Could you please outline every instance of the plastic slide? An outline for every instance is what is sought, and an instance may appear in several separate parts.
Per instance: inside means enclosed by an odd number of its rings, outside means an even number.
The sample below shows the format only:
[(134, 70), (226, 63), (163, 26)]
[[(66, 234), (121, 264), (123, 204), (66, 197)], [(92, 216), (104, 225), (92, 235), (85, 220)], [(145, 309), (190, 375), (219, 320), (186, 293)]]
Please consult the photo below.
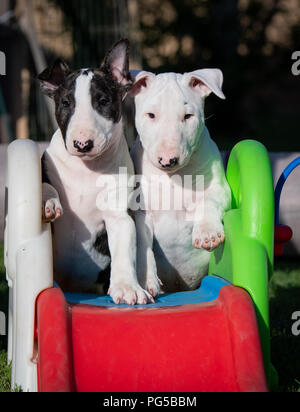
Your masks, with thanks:
[(224, 221), (226, 236), (225, 245), (212, 253), (209, 273), (197, 291), (162, 295), (152, 305), (131, 307), (113, 304), (110, 297), (84, 294), (65, 294), (53, 282), (51, 231), (50, 226), (41, 224), (41, 169), (39, 148), (29, 140), (12, 142), (8, 150), (6, 239), (5, 246), (7, 277), (10, 289), (9, 344), (8, 356), (12, 363), (12, 386), (19, 385), (26, 391), (55, 392), (210, 392), (220, 391), (235, 392), (268, 391), (276, 382), (276, 374), (270, 362), (270, 350), (268, 300), (268, 281), (273, 271), (274, 218), (274, 194), (271, 168), (267, 151), (259, 142), (243, 141), (233, 149), (228, 163), (227, 176), (233, 195), (232, 210), (226, 214)]

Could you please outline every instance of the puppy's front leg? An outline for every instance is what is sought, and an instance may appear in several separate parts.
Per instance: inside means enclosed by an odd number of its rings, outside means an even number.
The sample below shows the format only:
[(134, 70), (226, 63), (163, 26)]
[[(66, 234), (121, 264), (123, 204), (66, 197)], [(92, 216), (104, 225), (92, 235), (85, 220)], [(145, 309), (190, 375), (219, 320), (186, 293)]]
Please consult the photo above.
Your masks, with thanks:
[(194, 247), (198, 249), (203, 249), (208, 251), (212, 251), (225, 241), (225, 235), (222, 220), (226, 211), (229, 210), (231, 203), (231, 192), (226, 180), (222, 167), (220, 165), (219, 169), (219, 173), (204, 192), (204, 205), (196, 207), (195, 218), (192, 239)]
[(141, 304), (146, 304), (154, 301), (149, 293), (142, 289), (138, 282), (136, 272), (136, 231), (134, 222), (126, 212), (111, 212), (105, 219), (105, 223), (108, 236), (109, 245), (111, 256), (111, 275), (109, 293), (115, 303), (118, 304), (125, 303), (130, 305)]
[(42, 219), (44, 223), (53, 222), (59, 218), (63, 215), (63, 209), (61, 205), (58, 193), (54, 187), (47, 183), (43, 183), (42, 188)]
[(217, 190), (219, 191), (206, 193), (204, 204), (204, 209), (196, 207), (195, 218), (192, 237), (192, 241), (195, 248), (199, 249), (203, 249), (208, 251), (212, 251), (217, 248), (220, 244), (224, 243), (225, 238), (224, 227), (222, 221), (225, 211), (229, 208), (230, 202), (230, 192), (222, 189)]
[(160, 280), (157, 275), (157, 269), (154, 255), (153, 250), (153, 225), (151, 219), (148, 214), (141, 211), (137, 211), (135, 215), (137, 234), (137, 271), (138, 279), (141, 285), (155, 298), (160, 292), (160, 287), (162, 284)]

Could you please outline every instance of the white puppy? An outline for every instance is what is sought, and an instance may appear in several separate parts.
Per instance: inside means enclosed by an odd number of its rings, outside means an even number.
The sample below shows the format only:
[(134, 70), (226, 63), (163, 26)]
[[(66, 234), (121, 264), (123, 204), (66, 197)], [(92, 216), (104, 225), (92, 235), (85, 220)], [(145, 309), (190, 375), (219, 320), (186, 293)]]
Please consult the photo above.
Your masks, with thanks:
[[(222, 220), (225, 211), (229, 209), (231, 204), (231, 192), (226, 180), (222, 159), (216, 144), (212, 141), (205, 125), (204, 108), (205, 98), (213, 91), (219, 98), (225, 98), (222, 90), (223, 76), (221, 71), (216, 69), (207, 69), (185, 74), (168, 73), (157, 75), (147, 72), (139, 72), (131, 93), (135, 96), (136, 110), (136, 126), (139, 137), (132, 151), (132, 155), (137, 175), (143, 175), (144, 179), (141, 183), (140, 191), (144, 202), (144, 210), (136, 211), (136, 219), (138, 242), (137, 268), (140, 284), (154, 296), (159, 293), (162, 285), (164, 292), (196, 289), (200, 284), (201, 280), (207, 273), (210, 256), (210, 252), (224, 242), (224, 231)], [(163, 195), (171, 193), (171, 205), (182, 201), (182, 209), (174, 207), (167, 211), (163, 204)], [(190, 176), (194, 186), (184, 187), (180, 192), (179, 186), (186, 176)], [(203, 187), (195, 187), (197, 176), (204, 176)], [(157, 176), (162, 183), (158, 191), (157, 180)]]

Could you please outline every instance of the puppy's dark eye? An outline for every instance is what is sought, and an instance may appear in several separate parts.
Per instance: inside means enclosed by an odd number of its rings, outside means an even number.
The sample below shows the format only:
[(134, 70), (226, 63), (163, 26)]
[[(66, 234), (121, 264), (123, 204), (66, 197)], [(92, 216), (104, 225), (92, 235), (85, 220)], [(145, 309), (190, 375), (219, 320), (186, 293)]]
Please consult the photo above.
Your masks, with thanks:
[(107, 98), (103, 97), (104, 98), (100, 98), (98, 103), (100, 104), (98, 105), (103, 107), (108, 105), (109, 101)]
[(65, 108), (69, 108), (71, 104), (69, 100), (68, 99), (64, 99), (62, 102), (62, 106)]
[(148, 115), (150, 119), (155, 119), (156, 115), (155, 117), (155, 114), (151, 113), (146, 114)]
[(184, 118), (185, 121), (190, 119), (195, 115), (191, 114), (186, 114)]

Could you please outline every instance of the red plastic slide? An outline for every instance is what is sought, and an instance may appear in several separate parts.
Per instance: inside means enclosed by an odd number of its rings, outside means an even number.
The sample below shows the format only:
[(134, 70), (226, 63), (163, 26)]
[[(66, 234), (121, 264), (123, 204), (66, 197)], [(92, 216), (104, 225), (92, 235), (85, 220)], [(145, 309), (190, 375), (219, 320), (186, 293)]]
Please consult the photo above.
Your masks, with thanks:
[(266, 382), (260, 341), (256, 317), (252, 301), (247, 292), (237, 287), (226, 284), (217, 291), (218, 298), (204, 302), (163, 307), (119, 307), (115, 306), (101, 307), (90, 305), (67, 303), (65, 296), (59, 288), (48, 289), (40, 295), (37, 302), (37, 339), (39, 355), (38, 374), (39, 392), (66, 392), (70, 391), (89, 392), (250, 392), (258, 391), (263, 392), (268, 390)]

